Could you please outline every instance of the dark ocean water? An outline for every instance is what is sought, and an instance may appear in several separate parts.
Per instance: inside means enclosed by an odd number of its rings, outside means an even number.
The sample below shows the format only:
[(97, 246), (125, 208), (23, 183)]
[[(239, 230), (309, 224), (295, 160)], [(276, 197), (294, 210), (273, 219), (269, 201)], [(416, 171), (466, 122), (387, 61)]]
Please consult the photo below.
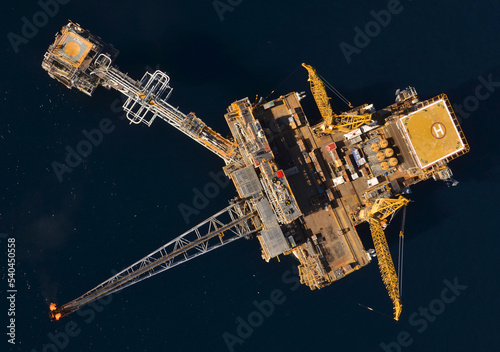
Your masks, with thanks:
[[(498, 144), (500, 83), (491, 83), (488, 88), (477, 88), (484, 81), (500, 82), (500, 1), (402, 1), (387, 26), (347, 62), (339, 46), (343, 42), (354, 45), (355, 27), (363, 29), (373, 18), (371, 12), (386, 9), (394, 2), (268, 1), (244, 0), (219, 17), (211, 1), (126, 1), (86, 2), (74, 0), (61, 6), (16, 53), (6, 34), (21, 34), (23, 15), (30, 19), (42, 8), (34, 1), (20, 1), (3, 5), (1, 28), (3, 34), (0, 137), (1, 153), (0, 232), (17, 239), (16, 346), (7, 344), (6, 239), (0, 239), (2, 264), (0, 325), (2, 329), (0, 351), (228, 351), (222, 335), (226, 332), (236, 335), (238, 317), (245, 319), (256, 309), (252, 302), (270, 299), (272, 290), (281, 290), (286, 300), (240, 345), (234, 351), (383, 351), (382, 342), (395, 352), (398, 335), (405, 345), (400, 351), (498, 351), (500, 314), (498, 203), (500, 197)], [(229, 131), (222, 117), (228, 104), (242, 97), (266, 96), (275, 88), (274, 97), (292, 91), (308, 92), (304, 105), (310, 120), (319, 118), (309, 93), (306, 70), (296, 68), (304, 61), (311, 64), (353, 103), (373, 103), (380, 108), (392, 103), (395, 89), (413, 85), (424, 99), (446, 92), (453, 104), (469, 104), (461, 123), (472, 152), (450, 164), (460, 184), (452, 189), (431, 180), (416, 186), (407, 212), (403, 312), (399, 323), (359, 305), (367, 305), (389, 316), (392, 308), (381, 281), (376, 263), (318, 292), (303, 287), (296, 289), (288, 271), (294, 262), (289, 258), (267, 263), (261, 260), (258, 242), (242, 240), (113, 296), (110, 303), (52, 324), (46, 315), (49, 299), (62, 304), (76, 297), (192, 226), (227, 205), (227, 200), (236, 194), (231, 187), (224, 188), (208, 207), (186, 224), (177, 208), (180, 203), (191, 203), (194, 188), (202, 189), (222, 165), (222, 161), (159, 120), (151, 128), (128, 125), (113, 106), (120, 94), (99, 89), (92, 98), (68, 89), (49, 78), (40, 66), (44, 52), (68, 17), (112, 44), (122, 52), (115, 64), (138, 79), (147, 68), (159, 68), (169, 73), (174, 92), (170, 102), (185, 112), (193, 111), (224, 136)], [(59, 182), (50, 164), (64, 161), (67, 146), (75, 147), (83, 138), (81, 130), (95, 129), (103, 118), (112, 118), (114, 128), (83, 162)], [(452, 302), (440, 305), (445, 280), (466, 286)], [(390, 246), (396, 252), (398, 224), (389, 233)], [(61, 334), (72, 320), (76, 336), (65, 339)], [(421, 309), (438, 312), (426, 318)], [(59, 336), (59, 348), (49, 336)]]

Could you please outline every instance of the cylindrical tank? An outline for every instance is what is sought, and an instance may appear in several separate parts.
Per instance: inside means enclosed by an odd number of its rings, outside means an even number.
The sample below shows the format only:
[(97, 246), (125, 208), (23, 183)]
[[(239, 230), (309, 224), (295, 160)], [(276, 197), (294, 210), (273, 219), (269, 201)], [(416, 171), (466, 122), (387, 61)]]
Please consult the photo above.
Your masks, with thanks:
[(383, 151), (379, 151), (376, 155), (378, 161), (380, 161), (384, 160), (385, 156), (384, 157), (384, 153)]
[(376, 152), (380, 150), (380, 147), (378, 143), (376, 142), (375, 142), (371, 144), (371, 150), (374, 152)]
[(394, 157), (391, 157), (388, 162), (391, 167), (393, 167), (397, 165), (398, 165), (398, 159)]
[(388, 144), (388, 140), (387, 139), (383, 139), (379, 141), (380, 148), (384, 149), (382, 148), (387, 148), (389, 143)]
[(391, 148), (386, 148), (385, 150), (384, 148), (384, 153), (387, 158), (389, 158), (393, 156), (394, 154), (394, 150)]
[(387, 170), (389, 167), (389, 163), (385, 161), (381, 163), (380, 166), (382, 170)]

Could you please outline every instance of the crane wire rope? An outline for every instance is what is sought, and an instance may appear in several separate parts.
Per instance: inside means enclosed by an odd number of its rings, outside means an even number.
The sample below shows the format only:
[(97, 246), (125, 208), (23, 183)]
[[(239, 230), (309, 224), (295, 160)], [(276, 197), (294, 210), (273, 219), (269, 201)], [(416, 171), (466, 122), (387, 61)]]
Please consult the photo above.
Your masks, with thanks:
[(324, 85), (328, 88), (341, 100), (349, 107), (352, 108), (352, 105), (339, 91), (332, 85), (322, 76), (318, 74), (318, 77), (323, 81)]
[(403, 274), (404, 254), (404, 232), (406, 213), (406, 207), (407, 206), (403, 207), (403, 211), (401, 229), (399, 235), (398, 261), (398, 268), (397, 273), (398, 277), (399, 289), (400, 297), (402, 297)]
[(277, 89), (294, 75), (301, 67), (300, 65), (290, 74), (274, 88), (274, 89), (263, 99), (267, 101), (267, 98), (272, 95), (275, 91)]

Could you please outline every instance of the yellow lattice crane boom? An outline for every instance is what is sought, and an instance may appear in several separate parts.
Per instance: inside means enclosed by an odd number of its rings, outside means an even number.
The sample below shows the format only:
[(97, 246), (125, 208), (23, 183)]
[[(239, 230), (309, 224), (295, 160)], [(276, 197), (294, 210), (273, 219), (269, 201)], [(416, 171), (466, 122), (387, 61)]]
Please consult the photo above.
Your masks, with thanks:
[(308, 80), (310, 83), (310, 88), (317, 105), (322, 116), (325, 122), (331, 124), (334, 115), (330, 102), (329, 103), (330, 98), (327, 94), (324, 84), (317, 74), (315, 69), (311, 66), (304, 63), (302, 63), (302, 66), (307, 69), (309, 76)]
[(407, 205), (409, 200), (400, 195), (397, 199), (384, 198), (376, 200), (369, 211), (369, 219), (370, 229), (374, 245), (378, 260), (379, 267), (384, 284), (393, 303), (394, 311), (394, 319), (398, 321), (402, 310), (402, 304), (400, 298), (399, 285), (398, 278), (390, 252), (385, 234), (383, 228), (386, 218), (402, 207)]
[[(309, 76), (308, 80), (310, 83), (310, 88), (321, 115), (323, 119), (323, 123), (321, 127), (324, 132), (331, 133), (338, 131), (344, 132), (348, 132), (365, 124), (369, 124), (371, 121), (371, 114), (366, 113), (360, 114), (354, 114), (346, 113), (338, 114), (334, 113), (329, 101), (330, 99), (326, 92), (325, 85), (313, 67), (302, 62), (302, 66), (307, 69)], [(348, 103), (349, 107), (352, 108), (352, 104)]]

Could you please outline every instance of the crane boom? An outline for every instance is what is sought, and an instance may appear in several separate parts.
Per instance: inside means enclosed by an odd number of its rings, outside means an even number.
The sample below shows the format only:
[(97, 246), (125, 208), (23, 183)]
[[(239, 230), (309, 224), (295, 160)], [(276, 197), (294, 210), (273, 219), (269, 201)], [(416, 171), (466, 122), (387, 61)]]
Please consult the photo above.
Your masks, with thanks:
[(390, 252), (385, 234), (381, 223), (389, 216), (402, 207), (408, 204), (408, 200), (401, 195), (395, 199), (380, 198), (376, 200), (370, 211), (370, 217), (369, 221), (371, 234), (378, 260), (379, 267), (384, 284), (393, 303), (394, 311), (394, 319), (398, 321), (402, 310), (402, 305), (400, 297), (398, 278)]
[(255, 224), (260, 222), (253, 222), (256, 213), (249, 201), (240, 201), (240, 202), (232, 204), (156, 250), (79, 297), (59, 307), (52, 303), (50, 309), (50, 320), (57, 320), (78, 310), (83, 306), (105, 296), (115, 293), (127, 287), (172, 268), (187, 261), (260, 230)]
[(382, 227), (380, 221), (373, 219), (369, 221), (370, 229), (374, 245), (378, 260), (379, 267), (384, 284), (393, 303), (394, 311), (394, 319), (398, 321), (402, 310), (402, 306), (400, 298), (398, 281), (397, 276), (392, 258), (388, 248), (388, 244)]
[(334, 113), (329, 101), (330, 99), (326, 92), (325, 85), (313, 67), (304, 63), (301, 65), (307, 69), (309, 76), (308, 80), (310, 83), (310, 88), (321, 115), (323, 118), (323, 123), (321, 127), (324, 132), (331, 133), (336, 132), (334, 131), (348, 132), (363, 125), (371, 122), (371, 114), (366, 113), (358, 114), (345, 113), (339, 114)]
[(309, 76), (308, 80), (310, 83), (310, 88), (321, 115), (323, 118), (325, 124), (331, 124), (334, 114), (331, 105), (329, 101), (330, 99), (327, 94), (324, 84), (317, 74), (316, 70), (312, 66), (302, 63), (302, 65), (308, 72)]

